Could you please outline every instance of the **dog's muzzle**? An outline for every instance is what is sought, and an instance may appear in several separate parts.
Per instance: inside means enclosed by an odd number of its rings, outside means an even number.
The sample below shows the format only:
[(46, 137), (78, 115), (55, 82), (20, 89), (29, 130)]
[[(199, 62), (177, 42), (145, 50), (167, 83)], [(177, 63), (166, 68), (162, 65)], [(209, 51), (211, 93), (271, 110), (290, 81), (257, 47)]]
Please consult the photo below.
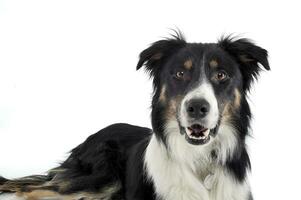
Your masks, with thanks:
[(214, 128), (210, 128), (206, 126), (206, 121), (210, 120), (208, 114), (209, 116), (210, 110), (210, 106), (209, 102), (205, 99), (201, 98), (197, 99), (191, 99), (184, 104), (185, 108), (185, 115), (187, 119), (185, 120), (187, 125), (185, 126), (181, 126), (181, 134), (185, 135), (185, 139), (191, 144), (196, 145), (200, 145), (208, 143), (210, 140), (210, 138), (215, 136), (217, 131), (218, 126), (217, 124)]

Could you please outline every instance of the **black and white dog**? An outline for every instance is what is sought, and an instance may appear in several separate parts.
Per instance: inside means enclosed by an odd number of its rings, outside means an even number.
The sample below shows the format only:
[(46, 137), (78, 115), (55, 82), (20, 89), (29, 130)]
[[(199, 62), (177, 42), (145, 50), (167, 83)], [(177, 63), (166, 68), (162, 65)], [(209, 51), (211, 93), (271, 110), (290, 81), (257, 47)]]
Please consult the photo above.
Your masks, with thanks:
[(246, 97), (252, 82), (257, 76), (260, 70), (260, 65), (269, 70), (269, 64), (267, 58), (267, 51), (246, 39), (237, 39), (225, 36), (216, 43), (187, 43), (179, 32), (170, 38), (155, 42), (141, 53), (137, 68), (145, 67), (153, 79), (154, 91), (152, 103), (152, 129), (125, 124), (115, 124), (103, 129), (91, 136), (83, 143), (73, 149), (69, 158), (58, 167), (49, 171), (48, 175), (31, 176), (14, 180), (0, 179), (0, 189), (2, 198), (9, 198), (35, 200), (41, 199), (126, 200), (252, 200), (247, 174), (251, 166), (245, 144), (245, 140), (248, 135), (251, 115)]

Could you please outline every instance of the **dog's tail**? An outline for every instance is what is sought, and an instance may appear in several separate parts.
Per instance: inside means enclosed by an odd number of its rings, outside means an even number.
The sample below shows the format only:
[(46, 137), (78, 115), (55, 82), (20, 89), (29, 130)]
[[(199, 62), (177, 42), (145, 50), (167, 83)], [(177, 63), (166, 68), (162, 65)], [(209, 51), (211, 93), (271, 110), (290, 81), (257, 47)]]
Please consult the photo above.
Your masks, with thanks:
[(46, 175), (35, 175), (31, 176), (28, 176), (16, 179), (14, 179), (10, 180), (3, 177), (0, 177), (0, 192), (21, 192), (30, 190), (32, 188), (38, 187), (44, 185), (44, 183), (45, 183), (50, 180), (50, 177)]
[(8, 181), (9, 180), (1, 176), (0, 177), (0, 186), (4, 184), (4, 183)]
[[(27, 176), (22, 178), (14, 179), (10, 180), (3, 177), (0, 177), (0, 198), (1, 200), (8, 199), (8, 200), (17, 199), (34, 200), (49, 199), (62, 200), (64, 199), (61, 195), (56, 192), (54, 187), (53, 186), (49, 184), (50, 177), (47, 175), (34, 175), (32, 176)], [(73, 198), (68, 198), (71, 199)]]
[[(103, 188), (99, 192), (90, 191), (76, 191), (68, 193), (62, 193), (58, 190), (60, 186), (68, 186), (63, 182), (56, 183), (53, 179), (50, 172), (50, 175), (39, 175), (29, 176), (17, 179), (9, 180), (0, 176), (0, 199), (3, 200), (5, 199), (10, 200), (14, 199), (31, 200), (67, 200), (85, 199), (89, 200), (96, 199), (112, 199), (118, 197), (120, 190), (121, 186), (119, 183), (113, 184)], [(117, 199), (122, 199), (121, 197)]]

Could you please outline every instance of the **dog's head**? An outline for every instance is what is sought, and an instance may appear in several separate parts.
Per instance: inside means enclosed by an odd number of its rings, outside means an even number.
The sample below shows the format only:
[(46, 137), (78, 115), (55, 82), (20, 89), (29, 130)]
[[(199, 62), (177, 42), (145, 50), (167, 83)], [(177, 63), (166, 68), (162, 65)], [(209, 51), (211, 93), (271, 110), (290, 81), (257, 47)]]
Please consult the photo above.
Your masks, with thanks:
[(197, 145), (205, 144), (214, 139), (218, 129), (221, 124), (230, 123), (238, 119), (243, 121), (250, 117), (249, 109), (245, 96), (249, 89), (252, 82), (257, 76), (260, 70), (260, 63), (266, 70), (270, 70), (267, 58), (267, 51), (246, 39), (236, 39), (229, 37), (224, 37), (217, 43), (187, 43), (180, 34), (178, 34), (169, 39), (161, 40), (154, 43), (140, 54), (140, 59), (136, 68), (139, 69), (144, 65), (153, 78), (154, 88), (154, 95), (152, 103), (152, 124), (154, 131), (163, 141), (166, 137), (166, 124), (172, 121), (177, 123), (179, 132), (190, 144)]

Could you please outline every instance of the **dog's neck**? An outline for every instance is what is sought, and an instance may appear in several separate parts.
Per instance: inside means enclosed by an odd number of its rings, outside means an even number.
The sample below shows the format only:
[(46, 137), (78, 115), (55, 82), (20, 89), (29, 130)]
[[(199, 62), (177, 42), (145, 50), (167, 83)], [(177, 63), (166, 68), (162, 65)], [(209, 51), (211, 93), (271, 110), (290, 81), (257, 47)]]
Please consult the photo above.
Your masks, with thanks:
[[(154, 138), (162, 150), (162, 153), (166, 154), (169, 160), (190, 166), (194, 168), (200, 165), (204, 168), (204, 166), (210, 166), (218, 164), (223, 165), (225, 164), (226, 160), (232, 157), (238, 142), (238, 138), (237, 133), (234, 128), (227, 124), (221, 123), (218, 129), (215, 137), (212, 137), (208, 144), (202, 145), (194, 145), (190, 144), (185, 140), (184, 136), (180, 134), (178, 123), (175, 121), (169, 121), (165, 126), (165, 131), (159, 134), (154, 132), (155, 137)], [(161, 137), (157, 136), (161, 134)], [(161, 140), (164, 138), (164, 141)]]
[[(153, 181), (155, 189), (163, 199), (171, 200), (184, 199), (175, 195), (188, 196), (187, 200), (190, 200), (189, 196), (194, 195), (200, 198), (191, 198), (194, 199), (215, 200), (225, 199), (224, 194), (233, 193), (236, 187), (242, 190), (242, 194), (238, 193), (239, 198), (246, 199), (245, 195), (248, 194), (248, 184), (244, 183), (240, 185), (236, 184), (234, 180), (228, 173), (225, 167), (226, 160), (231, 158), (237, 144), (236, 134), (233, 128), (229, 126), (221, 124), (219, 131), (215, 138), (206, 145), (190, 145), (179, 132), (176, 124), (169, 124), (165, 127), (168, 132), (166, 136), (166, 141), (164, 142), (154, 134), (151, 138), (145, 153), (144, 162), (148, 178)], [(180, 194), (187, 192), (187, 194)], [(232, 188), (226, 188), (230, 186)]]

